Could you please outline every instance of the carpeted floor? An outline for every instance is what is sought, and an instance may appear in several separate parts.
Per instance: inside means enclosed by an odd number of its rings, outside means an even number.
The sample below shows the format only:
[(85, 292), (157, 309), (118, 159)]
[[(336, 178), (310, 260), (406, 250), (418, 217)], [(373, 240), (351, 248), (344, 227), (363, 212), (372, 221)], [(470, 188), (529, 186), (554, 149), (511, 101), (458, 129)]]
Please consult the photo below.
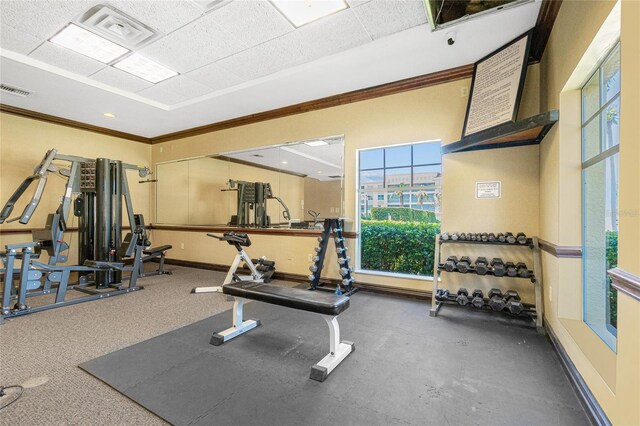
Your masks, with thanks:
[[(256, 303), (248, 305), (249, 315), (260, 314), (266, 325), (218, 348), (207, 345), (213, 328), (226, 328), (231, 313), (209, 318), (232, 307), (221, 294), (190, 295), (191, 287), (218, 284), (225, 274), (216, 272), (174, 267), (174, 276), (150, 277), (142, 281), (145, 291), (58, 309), (11, 320), (0, 328), (0, 384), (39, 385), (25, 389), (23, 397), (0, 414), (15, 424), (164, 424), (163, 420), (77, 367), (101, 355), (121, 366), (120, 385), (139, 392), (137, 400), (145, 404), (150, 392), (167, 392), (153, 397), (161, 403), (164, 416), (177, 423), (188, 423), (179, 417), (168, 417), (167, 412), (185, 413), (200, 424), (531, 424), (589, 424), (587, 419), (547, 339), (531, 329), (510, 325), (499, 316), (451, 307), (436, 318), (429, 318), (426, 302), (361, 293), (353, 297), (351, 306), (341, 317), (342, 338), (355, 341), (356, 349), (323, 384), (308, 380), (308, 368), (326, 354), (327, 327), (317, 316)], [(212, 358), (208, 357), (212, 350), (222, 350)], [(172, 347), (165, 345), (178, 335)]]
[(21, 399), (0, 412), (0, 423), (8, 424), (2, 419), (10, 419), (11, 425), (80, 425), (97, 424), (112, 425), (135, 424), (166, 424), (163, 420), (78, 368), (79, 364), (203, 319), (230, 308), (233, 304), (213, 294), (194, 295), (189, 293), (192, 287), (218, 285), (226, 275), (219, 272), (169, 266), (175, 275), (156, 276), (140, 279), (139, 284), (145, 286), (144, 290), (111, 298), (74, 305), (7, 320), (0, 328), (0, 386), (18, 384), (26, 385)]

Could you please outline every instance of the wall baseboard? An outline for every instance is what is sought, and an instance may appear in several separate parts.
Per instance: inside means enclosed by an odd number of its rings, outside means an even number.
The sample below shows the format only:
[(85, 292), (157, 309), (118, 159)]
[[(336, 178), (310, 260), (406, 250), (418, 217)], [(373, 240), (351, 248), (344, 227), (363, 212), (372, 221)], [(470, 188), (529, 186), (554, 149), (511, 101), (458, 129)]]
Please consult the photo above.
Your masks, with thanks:
[[(431, 300), (431, 291), (401, 288), (379, 284), (362, 282), (357, 281), (356, 286), (361, 290), (390, 295), (399, 296), (423, 300)], [(226, 265), (166, 258), (164, 264), (225, 272), (229, 270), (230, 265)], [(300, 274), (281, 272), (276, 271), (273, 277), (273, 279), (304, 283), (308, 282), (307, 276)], [(340, 281), (337, 279), (321, 279), (321, 285), (333, 287), (337, 286)], [(152, 261), (158, 262), (158, 259), (152, 259)], [(425, 316), (427, 311), (425, 309)]]
[(595, 398), (577, 369), (566, 352), (564, 348), (548, 323), (545, 318), (545, 329), (554, 349), (567, 376), (592, 424), (600, 426), (610, 426), (611, 423)]

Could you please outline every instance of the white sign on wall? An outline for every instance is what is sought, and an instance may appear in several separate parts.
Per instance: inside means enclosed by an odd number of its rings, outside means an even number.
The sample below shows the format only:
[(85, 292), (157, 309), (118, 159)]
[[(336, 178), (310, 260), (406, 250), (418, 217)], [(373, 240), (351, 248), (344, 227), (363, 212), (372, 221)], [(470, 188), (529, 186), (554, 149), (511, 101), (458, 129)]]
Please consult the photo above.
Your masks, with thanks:
[(484, 199), (501, 198), (501, 181), (490, 181), (488, 182), (476, 182), (476, 199)]

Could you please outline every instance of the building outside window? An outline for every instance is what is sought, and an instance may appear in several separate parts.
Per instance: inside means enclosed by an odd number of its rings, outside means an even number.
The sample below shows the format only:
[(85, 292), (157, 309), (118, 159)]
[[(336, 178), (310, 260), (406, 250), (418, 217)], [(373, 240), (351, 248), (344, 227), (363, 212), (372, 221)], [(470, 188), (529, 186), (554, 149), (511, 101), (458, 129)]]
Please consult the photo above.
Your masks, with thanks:
[(433, 248), (435, 235), (439, 232), (442, 170), (440, 147), (440, 142), (428, 142), (405, 145), (400, 145), (360, 150), (358, 156), (358, 194), (360, 217), (358, 222), (359, 244), (358, 269), (405, 274), (429, 276), (433, 274)]
[(617, 266), (618, 248), (618, 207), (620, 103), (620, 48), (619, 43), (607, 56), (582, 89), (582, 192), (583, 216), (583, 319), (612, 350), (616, 351), (617, 319), (617, 292), (612, 286), (606, 271)]

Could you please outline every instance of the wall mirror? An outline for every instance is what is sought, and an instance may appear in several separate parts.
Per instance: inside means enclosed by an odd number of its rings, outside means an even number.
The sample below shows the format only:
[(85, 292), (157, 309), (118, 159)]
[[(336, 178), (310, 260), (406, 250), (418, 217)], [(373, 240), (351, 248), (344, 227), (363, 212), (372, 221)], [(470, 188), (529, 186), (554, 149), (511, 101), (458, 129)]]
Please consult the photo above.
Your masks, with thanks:
[(341, 135), (238, 151), (219, 153), (206, 156), (156, 164), (156, 223), (176, 225), (204, 225), (271, 228), (292, 228), (307, 229), (316, 227), (324, 218), (343, 216), (344, 139)]

